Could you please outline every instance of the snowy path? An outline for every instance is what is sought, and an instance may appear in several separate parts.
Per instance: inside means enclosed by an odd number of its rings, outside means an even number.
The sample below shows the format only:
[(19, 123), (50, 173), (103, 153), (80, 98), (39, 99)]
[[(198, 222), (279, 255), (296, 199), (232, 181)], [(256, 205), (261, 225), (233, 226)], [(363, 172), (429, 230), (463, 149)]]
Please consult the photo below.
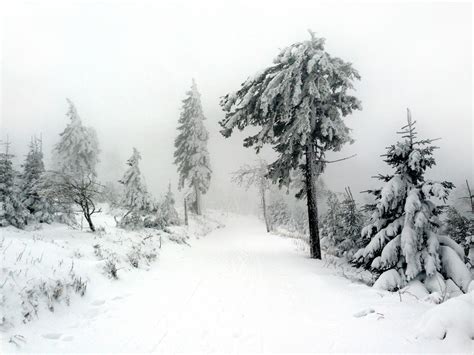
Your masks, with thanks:
[[(188, 247), (166, 245), (158, 263), (150, 271), (134, 273), (136, 279), (126, 282), (118, 281), (102, 290), (92, 291), (81, 305), (73, 304), (62, 313), (51, 314), (18, 330), (28, 339), (22, 351), (47, 352), (249, 352), (384, 352), (389, 351), (430, 353), (442, 351), (466, 351), (469, 344), (456, 342), (418, 340), (414, 338), (414, 327), (421, 314), (431, 306), (407, 299), (400, 303), (398, 295), (392, 295), (350, 282), (334, 275), (334, 270), (323, 268), (321, 262), (309, 259), (296, 250), (294, 241), (266, 234), (261, 222), (249, 217), (230, 218), (226, 227), (215, 231)], [(354, 314), (372, 307), (376, 312), (357, 318)], [(377, 312), (385, 315), (381, 320)]]

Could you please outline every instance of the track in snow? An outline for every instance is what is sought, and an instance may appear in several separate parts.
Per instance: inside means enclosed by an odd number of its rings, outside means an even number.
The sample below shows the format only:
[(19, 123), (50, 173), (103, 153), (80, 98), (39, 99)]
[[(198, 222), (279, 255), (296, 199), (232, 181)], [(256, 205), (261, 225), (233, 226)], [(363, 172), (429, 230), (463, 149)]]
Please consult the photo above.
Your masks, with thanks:
[(244, 352), (348, 352), (407, 352), (462, 351), (463, 349), (450, 349), (446, 343), (416, 340), (413, 336), (413, 326), (428, 306), (413, 301), (400, 302), (397, 295), (382, 293), (334, 275), (334, 271), (324, 268), (321, 262), (309, 259), (295, 248), (294, 241), (267, 234), (261, 222), (251, 217), (231, 217), (226, 226), (193, 243), (192, 248), (166, 245), (157, 264), (148, 272), (140, 274), (140, 278), (126, 285), (118, 283), (105, 294), (81, 306), (71, 305), (70, 312), (40, 319), (24, 328), (28, 342), (22, 350), (38, 352)]

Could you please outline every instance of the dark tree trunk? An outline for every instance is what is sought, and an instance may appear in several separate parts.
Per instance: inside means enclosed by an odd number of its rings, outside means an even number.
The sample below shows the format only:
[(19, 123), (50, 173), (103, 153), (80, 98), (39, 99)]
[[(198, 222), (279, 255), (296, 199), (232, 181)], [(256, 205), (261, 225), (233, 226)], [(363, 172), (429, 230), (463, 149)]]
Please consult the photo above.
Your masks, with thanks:
[(196, 203), (196, 213), (197, 215), (201, 215), (202, 214), (201, 199), (201, 191), (199, 190), (198, 183), (196, 182), (194, 182), (195, 195)]
[(268, 220), (266, 204), (265, 191), (266, 190), (262, 190), (261, 192), (262, 204), (263, 214), (266, 226), (267, 233), (268, 232), (270, 232), (270, 225)]
[(82, 207), (83, 210), (83, 214), (85, 218), (88, 223), (89, 227), (92, 232), (95, 232), (95, 227), (92, 221), (89, 205), (86, 201), (85, 203)]
[(184, 212), (185, 218), (184, 222), (185, 220), (185, 225), (188, 226), (188, 217), (187, 200), (185, 196), (184, 201)]
[(306, 147), (306, 173), (305, 171), (306, 179), (307, 199), (309, 230), (310, 234), (309, 238), (310, 250), (310, 258), (321, 259), (321, 253), (319, 233), (319, 227), (317, 203), (317, 198), (316, 183), (319, 172), (318, 163), (315, 148), (313, 143), (308, 143)]
[(93, 223), (90, 215), (86, 215), (85, 217), (88, 223), (89, 227), (92, 232), (95, 232), (95, 227)]

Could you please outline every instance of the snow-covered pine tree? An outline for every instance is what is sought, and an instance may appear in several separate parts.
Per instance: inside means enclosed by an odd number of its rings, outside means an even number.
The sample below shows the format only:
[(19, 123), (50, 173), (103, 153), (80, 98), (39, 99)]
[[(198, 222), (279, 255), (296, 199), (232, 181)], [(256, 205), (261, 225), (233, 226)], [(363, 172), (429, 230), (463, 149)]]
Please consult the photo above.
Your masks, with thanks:
[(323, 220), (321, 232), (322, 238), (321, 243), (326, 253), (340, 257), (344, 256), (350, 259), (355, 251), (361, 247), (361, 232), (363, 224), (363, 214), (359, 209), (355, 201), (349, 188), (346, 188), (343, 200), (340, 201), (336, 193), (330, 192), (327, 201), (327, 211)]
[(178, 188), (181, 189), (187, 184), (194, 189), (197, 215), (202, 213), (201, 194), (205, 194), (208, 190), (212, 173), (210, 165), (209, 153), (207, 149), (208, 133), (204, 125), (205, 116), (202, 109), (200, 95), (195, 82), (193, 78), (191, 90), (187, 92), (187, 96), (183, 101), (182, 111), (180, 116), (178, 129), (179, 133), (175, 141), (175, 151), (174, 155), (175, 161), (179, 175), (179, 183)]
[(55, 147), (53, 153), (53, 157), (55, 165), (55, 170), (65, 174), (76, 179), (81, 179), (85, 176), (96, 177), (96, 167), (98, 163), (99, 146), (96, 133), (93, 128), (84, 126), (72, 101), (68, 99), (69, 108), (67, 115), (70, 120), (64, 131), (60, 135), (60, 141)]
[(243, 186), (247, 189), (251, 187), (257, 187), (260, 197), (263, 216), (266, 226), (267, 233), (271, 231), (271, 225), (268, 217), (267, 208), (266, 196), (267, 192), (270, 188), (270, 182), (267, 176), (268, 174), (268, 164), (265, 160), (261, 159), (251, 166), (249, 165), (243, 165), (240, 169), (233, 173), (232, 181), (236, 182), (238, 185)]
[(248, 126), (260, 127), (260, 132), (245, 139), (244, 146), (249, 147), (253, 145), (258, 153), (265, 143), (271, 144), (278, 155), (277, 160), (270, 164), (269, 176), (281, 186), (291, 184), (291, 171), (300, 169), (305, 177), (305, 189), (307, 200), (311, 258), (321, 258), (319, 235), (316, 183), (326, 164), (325, 155), (327, 151), (339, 151), (344, 144), (352, 141), (349, 134), (349, 129), (342, 118), (361, 108), (360, 100), (348, 93), (353, 87), (353, 82), (361, 77), (351, 64), (329, 54), (324, 49), (324, 39), (318, 38), (311, 31), (311, 40), (296, 43), (282, 50), (274, 60), (274, 64), (255, 76), (246, 80), (237, 92), (226, 95), (220, 103), (227, 116), (220, 122), (223, 129), (221, 133), (226, 137), (230, 136), (235, 128), (242, 130)]
[(136, 228), (142, 226), (142, 216), (148, 212), (152, 207), (152, 203), (139, 168), (139, 161), (141, 160), (141, 156), (137, 149), (133, 148), (132, 156), (128, 159), (126, 163), (129, 167), (124, 174), (123, 178), (119, 181), (124, 187), (121, 204), (125, 208), (126, 212), (125, 213), (119, 222), (120, 226), (132, 228)]
[(445, 200), (453, 186), (450, 182), (434, 182), (424, 178), (425, 171), (436, 164), (432, 153), (437, 147), (432, 145), (433, 139), (418, 140), (415, 125), (408, 110), (408, 124), (399, 132), (404, 139), (387, 148), (384, 161), (395, 170), (393, 174), (377, 177), (385, 183), (383, 188), (367, 191), (375, 196), (376, 204), (371, 206), (372, 212), (369, 223), (363, 228), (362, 236), (370, 241), (366, 246), (358, 251), (353, 258), (356, 264), (363, 265), (381, 274), (373, 286), (393, 290), (403, 287), (407, 281), (419, 278), (427, 284), (438, 284), (444, 278), (451, 278), (457, 286), (466, 293), (471, 276), (463, 261), (464, 253), (461, 247), (448, 237), (438, 235), (440, 207), (434, 204), (433, 198)]
[(346, 257), (352, 257), (353, 253), (363, 246), (363, 241), (361, 236), (364, 220), (364, 215), (357, 205), (354, 199), (351, 191), (348, 186), (345, 190), (344, 198), (341, 203), (340, 217), (340, 221), (342, 229), (342, 240), (339, 244), (338, 247)]
[(9, 141), (3, 144), (5, 145), (5, 151), (0, 154), (0, 226), (6, 226), (11, 225), (18, 228), (23, 228), (27, 222), (28, 211), (21, 202), (20, 194), (20, 190), (18, 185), (17, 172), (13, 169), (12, 160), (13, 155), (9, 154)]
[(45, 171), (43, 159), (42, 147), (41, 146), (42, 142), (35, 137), (31, 142), (23, 166), (21, 197), (23, 205), (26, 207), (30, 214), (30, 218), (41, 223), (49, 223), (52, 221), (54, 212), (50, 203), (40, 192), (40, 186), (41, 178)]
[(469, 250), (474, 243), (474, 216), (465, 216), (460, 213), (455, 207), (450, 206), (446, 212), (445, 227), (444, 232), (452, 238), (452, 239), (463, 247), (465, 252), (465, 256), (468, 257), (469, 253)]
[(342, 208), (341, 203), (336, 193), (329, 191), (327, 201), (327, 210), (321, 224), (322, 225), (321, 232), (321, 244), (323, 249), (325, 249), (326, 253), (337, 256), (343, 255), (341, 254), (338, 248), (339, 243), (343, 240), (343, 228), (341, 219), (342, 211), (341, 213)]
[(171, 184), (169, 184), (168, 189), (163, 201), (160, 205), (159, 214), (165, 226), (174, 225), (179, 225), (180, 221), (178, 213), (175, 207), (175, 200), (174, 195), (171, 189)]

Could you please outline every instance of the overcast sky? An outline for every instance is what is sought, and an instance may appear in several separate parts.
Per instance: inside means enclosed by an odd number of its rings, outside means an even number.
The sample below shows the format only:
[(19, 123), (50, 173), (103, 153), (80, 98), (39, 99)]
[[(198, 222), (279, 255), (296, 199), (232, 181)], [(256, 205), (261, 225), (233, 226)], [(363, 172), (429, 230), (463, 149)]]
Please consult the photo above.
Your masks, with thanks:
[(337, 158), (356, 153), (357, 157), (328, 167), (324, 178), (331, 189), (342, 191), (347, 184), (355, 193), (374, 185), (371, 176), (388, 171), (380, 157), (385, 147), (397, 138), (396, 132), (405, 122), (406, 108), (410, 107), (421, 137), (442, 137), (436, 156), (438, 164), (427, 177), (447, 179), (458, 183), (473, 176), (472, 115), (472, 11), (470, 3), (381, 4), (303, 1), (199, 1), (185, 2), (108, 1), (8, 2), (2, 12), (1, 81), (1, 139), (9, 135), (14, 153), (22, 161), (30, 136), (42, 133), (47, 162), (52, 148), (66, 124), (67, 97), (74, 101), (84, 124), (94, 127), (98, 133), (102, 150), (100, 172), (102, 180), (118, 180), (135, 145), (143, 154), (142, 170), (151, 191), (157, 195), (163, 192), (170, 181), (176, 187), (176, 170), (173, 164), (173, 143), (182, 100), (194, 77), (201, 93), (207, 128), (210, 132), (209, 148), (214, 175), (208, 199), (238, 198), (229, 184), (229, 172), (256, 158), (253, 150), (242, 147), (242, 135), (237, 134), (228, 140), (219, 135), (218, 121), (224, 117), (219, 105), (219, 97), (237, 89), (246, 78), (270, 64), (280, 49), (294, 42), (308, 39), (308, 27), (327, 40), (326, 50), (352, 63), (363, 78), (355, 86), (364, 108), (347, 119), (357, 142), (338, 153), (330, 154), (328, 158)]

